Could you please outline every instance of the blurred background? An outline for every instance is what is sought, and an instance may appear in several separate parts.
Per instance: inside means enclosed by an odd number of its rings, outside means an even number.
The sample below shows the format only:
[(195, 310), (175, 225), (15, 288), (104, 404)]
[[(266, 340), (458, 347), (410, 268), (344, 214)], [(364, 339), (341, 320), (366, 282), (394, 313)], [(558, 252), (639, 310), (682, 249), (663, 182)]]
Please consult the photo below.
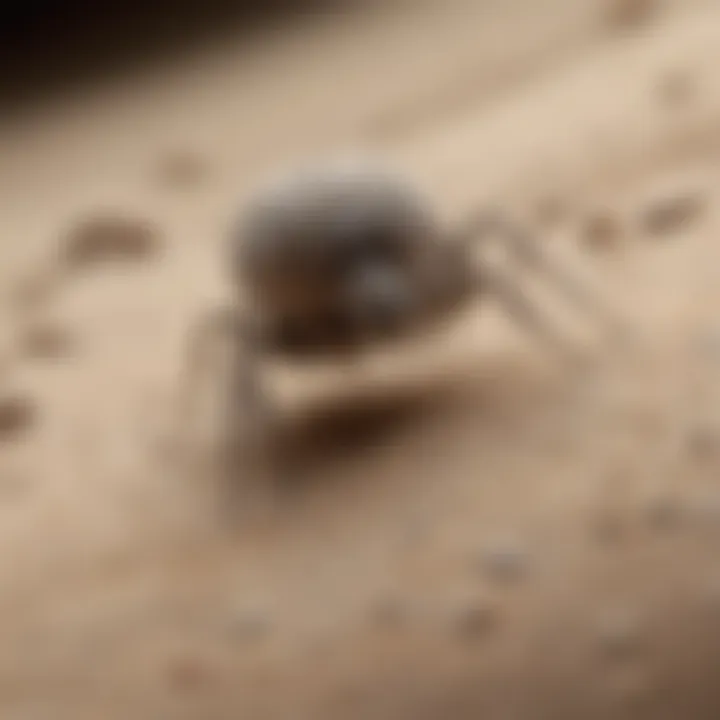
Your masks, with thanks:
[[(38, 1), (3, 3), (0, 18), (0, 697), (2, 720), (358, 718), (485, 718), (492, 720), (587, 718), (716, 719), (720, 714), (716, 681), (720, 586), (716, 557), (718, 518), (718, 284), (717, 204), (720, 139), (720, 7), (716, 0), (346, 0), (199, 3)], [(527, 277), (530, 297), (597, 361), (578, 376), (551, 359), (492, 307), (471, 309), (446, 332), (403, 352), (381, 354), (361, 371), (335, 367), (269, 368), (273, 390), (303, 446), (309, 469), (274, 515), (251, 529), (228, 525), (212, 473), (189, 462), (196, 448), (177, 434), (179, 422), (212, 436), (217, 416), (183, 418), (180, 409), (188, 337), (195, 322), (230, 296), (222, 250), (229, 227), (263, 177), (307, 160), (345, 151), (368, 152), (401, 168), (434, 198), (439, 216), (450, 224), (486, 205), (527, 221), (537, 240), (622, 310), (640, 340), (633, 353), (619, 357), (584, 320)], [(225, 386), (219, 369), (206, 382), (222, 395)]]

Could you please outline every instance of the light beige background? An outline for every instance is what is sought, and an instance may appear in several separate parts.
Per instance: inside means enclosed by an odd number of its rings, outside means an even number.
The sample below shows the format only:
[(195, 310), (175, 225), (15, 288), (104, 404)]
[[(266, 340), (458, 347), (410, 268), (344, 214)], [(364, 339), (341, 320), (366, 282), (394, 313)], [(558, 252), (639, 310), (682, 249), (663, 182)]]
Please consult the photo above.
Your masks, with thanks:
[[(315, 718), (717, 718), (720, 603), (717, 382), (720, 378), (717, 213), (720, 136), (720, 6), (710, 0), (657, 3), (657, 16), (632, 31), (607, 22), (607, 3), (572, 0), (421, 1), (356, 4), (242, 41), (230, 39), (9, 116), (0, 127), (4, 391), (32, 411), (22, 428), (6, 428), (0, 457), (0, 713), (4, 719)], [(352, 433), (314, 452), (312, 474), (270, 524), (250, 534), (235, 534), (217, 516), (210, 479), (180, 477), (168, 436), (182, 379), (183, 343), (194, 320), (225, 297), (221, 250), (226, 227), (263, 174), (322, 153), (363, 148), (388, 157), (431, 191), (448, 223), (484, 202), (532, 220), (542, 242), (606, 293), (640, 331), (640, 345), (630, 357), (613, 355), (561, 302), (542, 305), (598, 362), (583, 374), (570, 374), (492, 308), (461, 318), (434, 346), (382, 358), (348, 380), (338, 368), (279, 372), (276, 391), (300, 417), (337, 407), (334, 422), (377, 429), (365, 444)], [(100, 214), (151, 224), (159, 253), (142, 263), (93, 268), (52, 294), (41, 319), (66, 336), (64, 348), (50, 358), (23, 349), (24, 321), (13, 303), (19, 285), (53, 262), (53, 251), (79, 224)], [(689, 193), (700, 205), (666, 235), (646, 230), (647, 209)], [(197, 177), (184, 184), (167, 177), (167, 164), (179, 155), (199, 158)], [(677, 74), (688, 81), (687, 96), (667, 98)], [(597, 215), (612, 227), (593, 244)], [(502, 557), (518, 577), (502, 580)]]

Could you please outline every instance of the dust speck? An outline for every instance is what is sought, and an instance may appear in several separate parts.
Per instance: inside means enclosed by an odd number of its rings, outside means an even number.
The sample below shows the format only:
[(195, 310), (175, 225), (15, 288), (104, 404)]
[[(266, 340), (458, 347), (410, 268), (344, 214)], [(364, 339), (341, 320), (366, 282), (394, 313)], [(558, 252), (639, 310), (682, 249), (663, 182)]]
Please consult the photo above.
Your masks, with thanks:
[(161, 158), (158, 164), (158, 174), (160, 182), (169, 187), (184, 189), (196, 186), (207, 176), (209, 169), (205, 160), (200, 154), (187, 150), (179, 150), (168, 153)]
[(649, 500), (647, 504), (646, 510), (648, 521), (651, 527), (657, 530), (664, 531), (675, 529), (680, 524), (683, 514), (683, 509), (678, 498), (671, 495), (660, 495)]
[(21, 395), (11, 394), (0, 395), (0, 440), (6, 440), (13, 439), (28, 431), (36, 419), (37, 409), (34, 403), (28, 398)]
[(690, 222), (698, 219), (705, 208), (704, 198), (695, 192), (687, 192), (669, 196), (662, 197), (650, 202), (649, 206), (642, 213), (641, 222), (644, 229), (648, 234), (655, 236), (667, 236), (682, 229)]
[(466, 598), (455, 607), (452, 613), (452, 625), (458, 636), (467, 641), (474, 641), (486, 637), (498, 625), (498, 610), (495, 604), (487, 598), (478, 596)]
[(504, 541), (500, 540), (491, 543), (480, 551), (473, 562), (480, 571), (494, 581), (504, 583), (515, 582), (521, 579), (527, 574), (529, 562), (529, 555), (525, 548), (517, 541)]
[(612, 28), (623, 29), (634, 29), (646, 24), (655, 19), (659, 9), (657, 0), (609, 0), (606, 9), (606, 21), (608, 26)]
[(370, 613), (371, 619), (374, 625), (382, 629), (395, 629), (405, 624), (408, 618), (408, 609), (406, 604), (400, 597), (392, 596), (386, 596), (377, 600), (371, 608)]
[(616, 249), (622, 237), (623, 229), (621, 222), (610, 211), (598, 211), (585, 218), (581, 232), (584, 245), (593, 252), (607, 252)]
[(210, 669), (201, 659), (193, 656), (183, 656), (171, 659), (167, 666), (167, 675), (168, 681), (173, 690), (180, 691), (195, 691), (200, 689), (206, 685), (210, 678)]
[(693, 99), (695, 92), (695, 85), (693, 76), (688, 72), (683, 69), (673, 69), (665, 72), (659, 79), (657, 83), (657, 92), (658, 98), (663, 105), (672, 108), (678, 108), (687, 106)]
[(229, 620), (228, 627), (229, 633), (233, 640), (239, 643), (247, 643), (260, 641), (268, 635), (271, 629), (271, 623), (270, 618), (266, 612), (259, 608), (242, 608), (233, 612)]
[(686, 450), (689, 456), (696, 461), (701, 462), (717, 459), (720, 455), (720, 437), (716, 431), (709, 427), (703, 427), (699, 426), (689, 430), (685, 439)]
[(641, 650), (643, 643), (643, 628), (639, 617), (634, 613), (627, 611), (610, 612), (600, 619), (598, 627), (598, 642), (602, 654), (611, 659), (625, 659), (636, 655)]
[(73, 345), (71, 334), (68, 329), (57, 323), (47, 320), (41, 320), (29, 324), (21, 335), (21, 343), (24, 353), (32, 358), (45, 359), (55, 359), (69, 355)]
[(122, 263), (143, 261), (155, 256), (159, 251), (159, 232), (150, 222), (117, 215), (106, 215), (89, 218), (79, 223), (65, 236), (61, 251), (61, 260), (70, 269), (83, 269), (103, 263)]
[(558, 195), (548, 195), (537, 200), (535, 208), (535, 214), (539, 222), (546, 227), (553, 227), (562, 221), (567, 213), (567, 208), (563, 198)]

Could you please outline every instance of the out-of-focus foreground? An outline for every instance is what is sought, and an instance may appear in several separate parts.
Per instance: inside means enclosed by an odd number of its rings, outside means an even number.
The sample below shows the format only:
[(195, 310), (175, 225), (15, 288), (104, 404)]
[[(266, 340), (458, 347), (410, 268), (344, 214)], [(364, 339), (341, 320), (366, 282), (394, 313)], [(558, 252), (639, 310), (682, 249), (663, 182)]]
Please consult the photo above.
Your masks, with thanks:
[[(720, 7), (713, 1), (624, 2), (561, 0), (387, 0), (317, 6), (287, 24), (206, 41), (183, 53), (10, 107), (0, 123), (0, 198), (3, 386), (0, 406), (0, 715), (4, 719), (413, 718), (552, 718), (719, 718), (720, 532), (720, 329), (719, 304)], [(270, 523), (238, 534), (219, 517), (212, 482), (178, 472), (177, 401), (187, 331), (198, 316), (226, 296), (221, 250), (228, 224), (264, 172), (348, 147), (385, 156), (424, 183), (450, 222), (482, 204), (499, 205), (531, 222), (541, 241), (607, 293), (638, 329), (638, 343), (629, 354), (598, 346), (593, 366), (573, 374), (515, 330), (494, 307), (471, 313), (418, 351), (390, 353), (365, 368), (277, 368), (276, 391), (303, 429), (310, 470)], [(548, 304), (561, 326), (590, 348), (593, 338), (562, 305)], [(70, 271), (60, 286), (49, 282), (60, 266)]]

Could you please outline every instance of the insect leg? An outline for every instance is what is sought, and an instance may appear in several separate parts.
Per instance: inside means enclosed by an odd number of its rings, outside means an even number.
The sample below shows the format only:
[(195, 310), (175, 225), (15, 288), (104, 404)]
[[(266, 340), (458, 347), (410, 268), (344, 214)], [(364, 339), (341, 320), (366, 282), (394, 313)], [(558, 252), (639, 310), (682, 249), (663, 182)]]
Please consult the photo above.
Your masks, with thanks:
[(478, 273), (479, 286), (486, 292), (491, 293), (503, 306), (512, 319), (525, 330), (531, 332), (540, 339), (554, 351), (566, 356), (571, 353), (570, 345), (556, 330), (553, 324), (545, 319), (532, 301), (523, 291), (518, 284), (497, 269), (484, 269)]
[(627, 335), (627, 327), (597, 294), (582, 281), (549, 256), (533, 238), (529, 232), (519, 224), (510, 221), (499, 213), (485, 212), (474, 216), (464, 225), (459, 234), (462, 242), (468, 244), (480, 242), (489, 235), (494, 235), (504, 242), (514, 260), (523, 266), (543, 273), (566, 297), (571, 303), (582, 311), (597, 318), (619, 337)]
[(222, 509), (234, 511), (253, 502), (253, 495), (263, 491), (261, 460), (266, 449), (267, 435), (272, 429), (270, 404), (261, 385), (259, 375), (260, 348), (243, 317), (229, 308), (204, 317), (193, 330), (190, 337), (184, 393), (179, 418), (191, 430), (184, 435), (184, 446), (192, 451), (188, 464), (195, 472), (197, 441), (200, 434), (201, 469), (217, 477), (220, 483)]

